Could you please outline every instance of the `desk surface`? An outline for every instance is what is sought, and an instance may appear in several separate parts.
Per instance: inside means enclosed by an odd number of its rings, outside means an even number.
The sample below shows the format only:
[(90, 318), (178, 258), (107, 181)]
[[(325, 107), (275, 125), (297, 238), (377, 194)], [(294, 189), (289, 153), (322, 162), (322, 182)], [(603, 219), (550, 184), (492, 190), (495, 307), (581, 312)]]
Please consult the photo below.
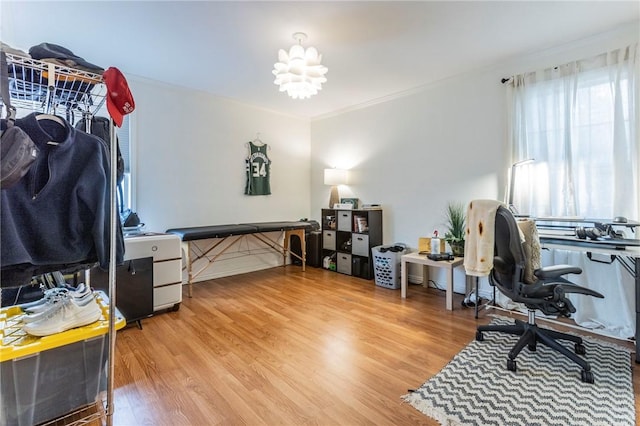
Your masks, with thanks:
[(450, 269), (454, 268), (463, 264), (465, 258), (461, 257), (455, 257), (453, 260), (449, 261), (444, 260), (438, 261), (430, 259), (424, 254), (420, 254), (415, 252), (407, 254), (401, 256), (401, 260), (406, 261), (413, 263), (419, 263), (424, 265), (440, 267)]
[(561, 216), (539, 217), (534, 217), (519, 215), (515, 218), (531, 219), (537, 222), (563, 223), (590, 224), (598, 223), (608, 225), (624, 227), (636, 227), (640, 226), (640, 222), (632, 220), (628, 220), (625, 222), (616, 222), (612, 219), (587, 218), (575, 216)]
[(554, 235), (548, 235), (540, 234), (540, 243), (543, 248), (551, 248), (564, 250), (590, 252), (626, 256), (640, 258), (640, 246), (636, 244), (629, 245), (604, 244), (601, 242), (586, 240), (582, 240), (575, 238), (564, 238)]

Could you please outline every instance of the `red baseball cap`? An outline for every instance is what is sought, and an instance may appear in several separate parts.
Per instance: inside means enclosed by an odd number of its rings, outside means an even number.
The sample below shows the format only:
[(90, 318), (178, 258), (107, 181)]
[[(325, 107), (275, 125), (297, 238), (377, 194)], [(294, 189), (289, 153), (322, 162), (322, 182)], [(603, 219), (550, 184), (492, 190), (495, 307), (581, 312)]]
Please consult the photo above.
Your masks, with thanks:
[(124, 115), (131, 113), (135, 108), (135, 103), (132, 95), (129, 89), (128, 84), (123, 74), (116, 67), (109, 67), (103, 74), (103, 79), (106, 85), (107, 89), (106, 99), (108, 112), (118, 127), (121, 127)]

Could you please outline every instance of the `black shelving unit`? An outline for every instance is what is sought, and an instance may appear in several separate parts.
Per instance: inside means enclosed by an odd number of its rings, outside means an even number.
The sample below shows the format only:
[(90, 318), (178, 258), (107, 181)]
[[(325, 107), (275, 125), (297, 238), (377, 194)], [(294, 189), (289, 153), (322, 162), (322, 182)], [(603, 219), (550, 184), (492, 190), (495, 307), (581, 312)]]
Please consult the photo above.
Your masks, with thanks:
[[(382, 244), (383, 237), (382, 222), (382, 210), (356, 210), (322, 209), (322, 250), (323, 266), (340, 273), (366, 279), (373, 279), (373, 265), (371, 259), (371, 248)], [(326, 261), (327, 257), (329, 261), (328, 266)]]

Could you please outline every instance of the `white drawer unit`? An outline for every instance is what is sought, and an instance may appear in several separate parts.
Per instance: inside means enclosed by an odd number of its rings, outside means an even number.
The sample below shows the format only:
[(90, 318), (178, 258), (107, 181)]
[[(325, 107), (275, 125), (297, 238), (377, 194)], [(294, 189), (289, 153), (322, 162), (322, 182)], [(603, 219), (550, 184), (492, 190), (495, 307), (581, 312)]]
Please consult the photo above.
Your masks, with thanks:
[(137, 235), (129, 236), (124, 238), (125, 246), (124, 260), (148, 257), (153, 257), (154, 311), (171, 308), (178, 310), (182, 299), (182, 262), (181, 241), (179, 236), (174, 234), (152, 233), (145, 233)]

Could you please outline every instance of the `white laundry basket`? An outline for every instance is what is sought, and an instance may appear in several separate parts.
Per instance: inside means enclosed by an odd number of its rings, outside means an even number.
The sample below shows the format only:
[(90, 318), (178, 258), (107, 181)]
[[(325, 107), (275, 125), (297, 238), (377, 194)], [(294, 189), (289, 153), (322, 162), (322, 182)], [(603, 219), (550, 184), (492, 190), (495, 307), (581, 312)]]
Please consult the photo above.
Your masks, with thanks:
[(401, 257), (406, 251), (406, 245), (399, 243), (389, 246), (377, 246), (372, 248), (372, 252), (375, 281), (375, 285), (391, 289), (399, 289), (401, 285), (401, 280), (400, 267)]

